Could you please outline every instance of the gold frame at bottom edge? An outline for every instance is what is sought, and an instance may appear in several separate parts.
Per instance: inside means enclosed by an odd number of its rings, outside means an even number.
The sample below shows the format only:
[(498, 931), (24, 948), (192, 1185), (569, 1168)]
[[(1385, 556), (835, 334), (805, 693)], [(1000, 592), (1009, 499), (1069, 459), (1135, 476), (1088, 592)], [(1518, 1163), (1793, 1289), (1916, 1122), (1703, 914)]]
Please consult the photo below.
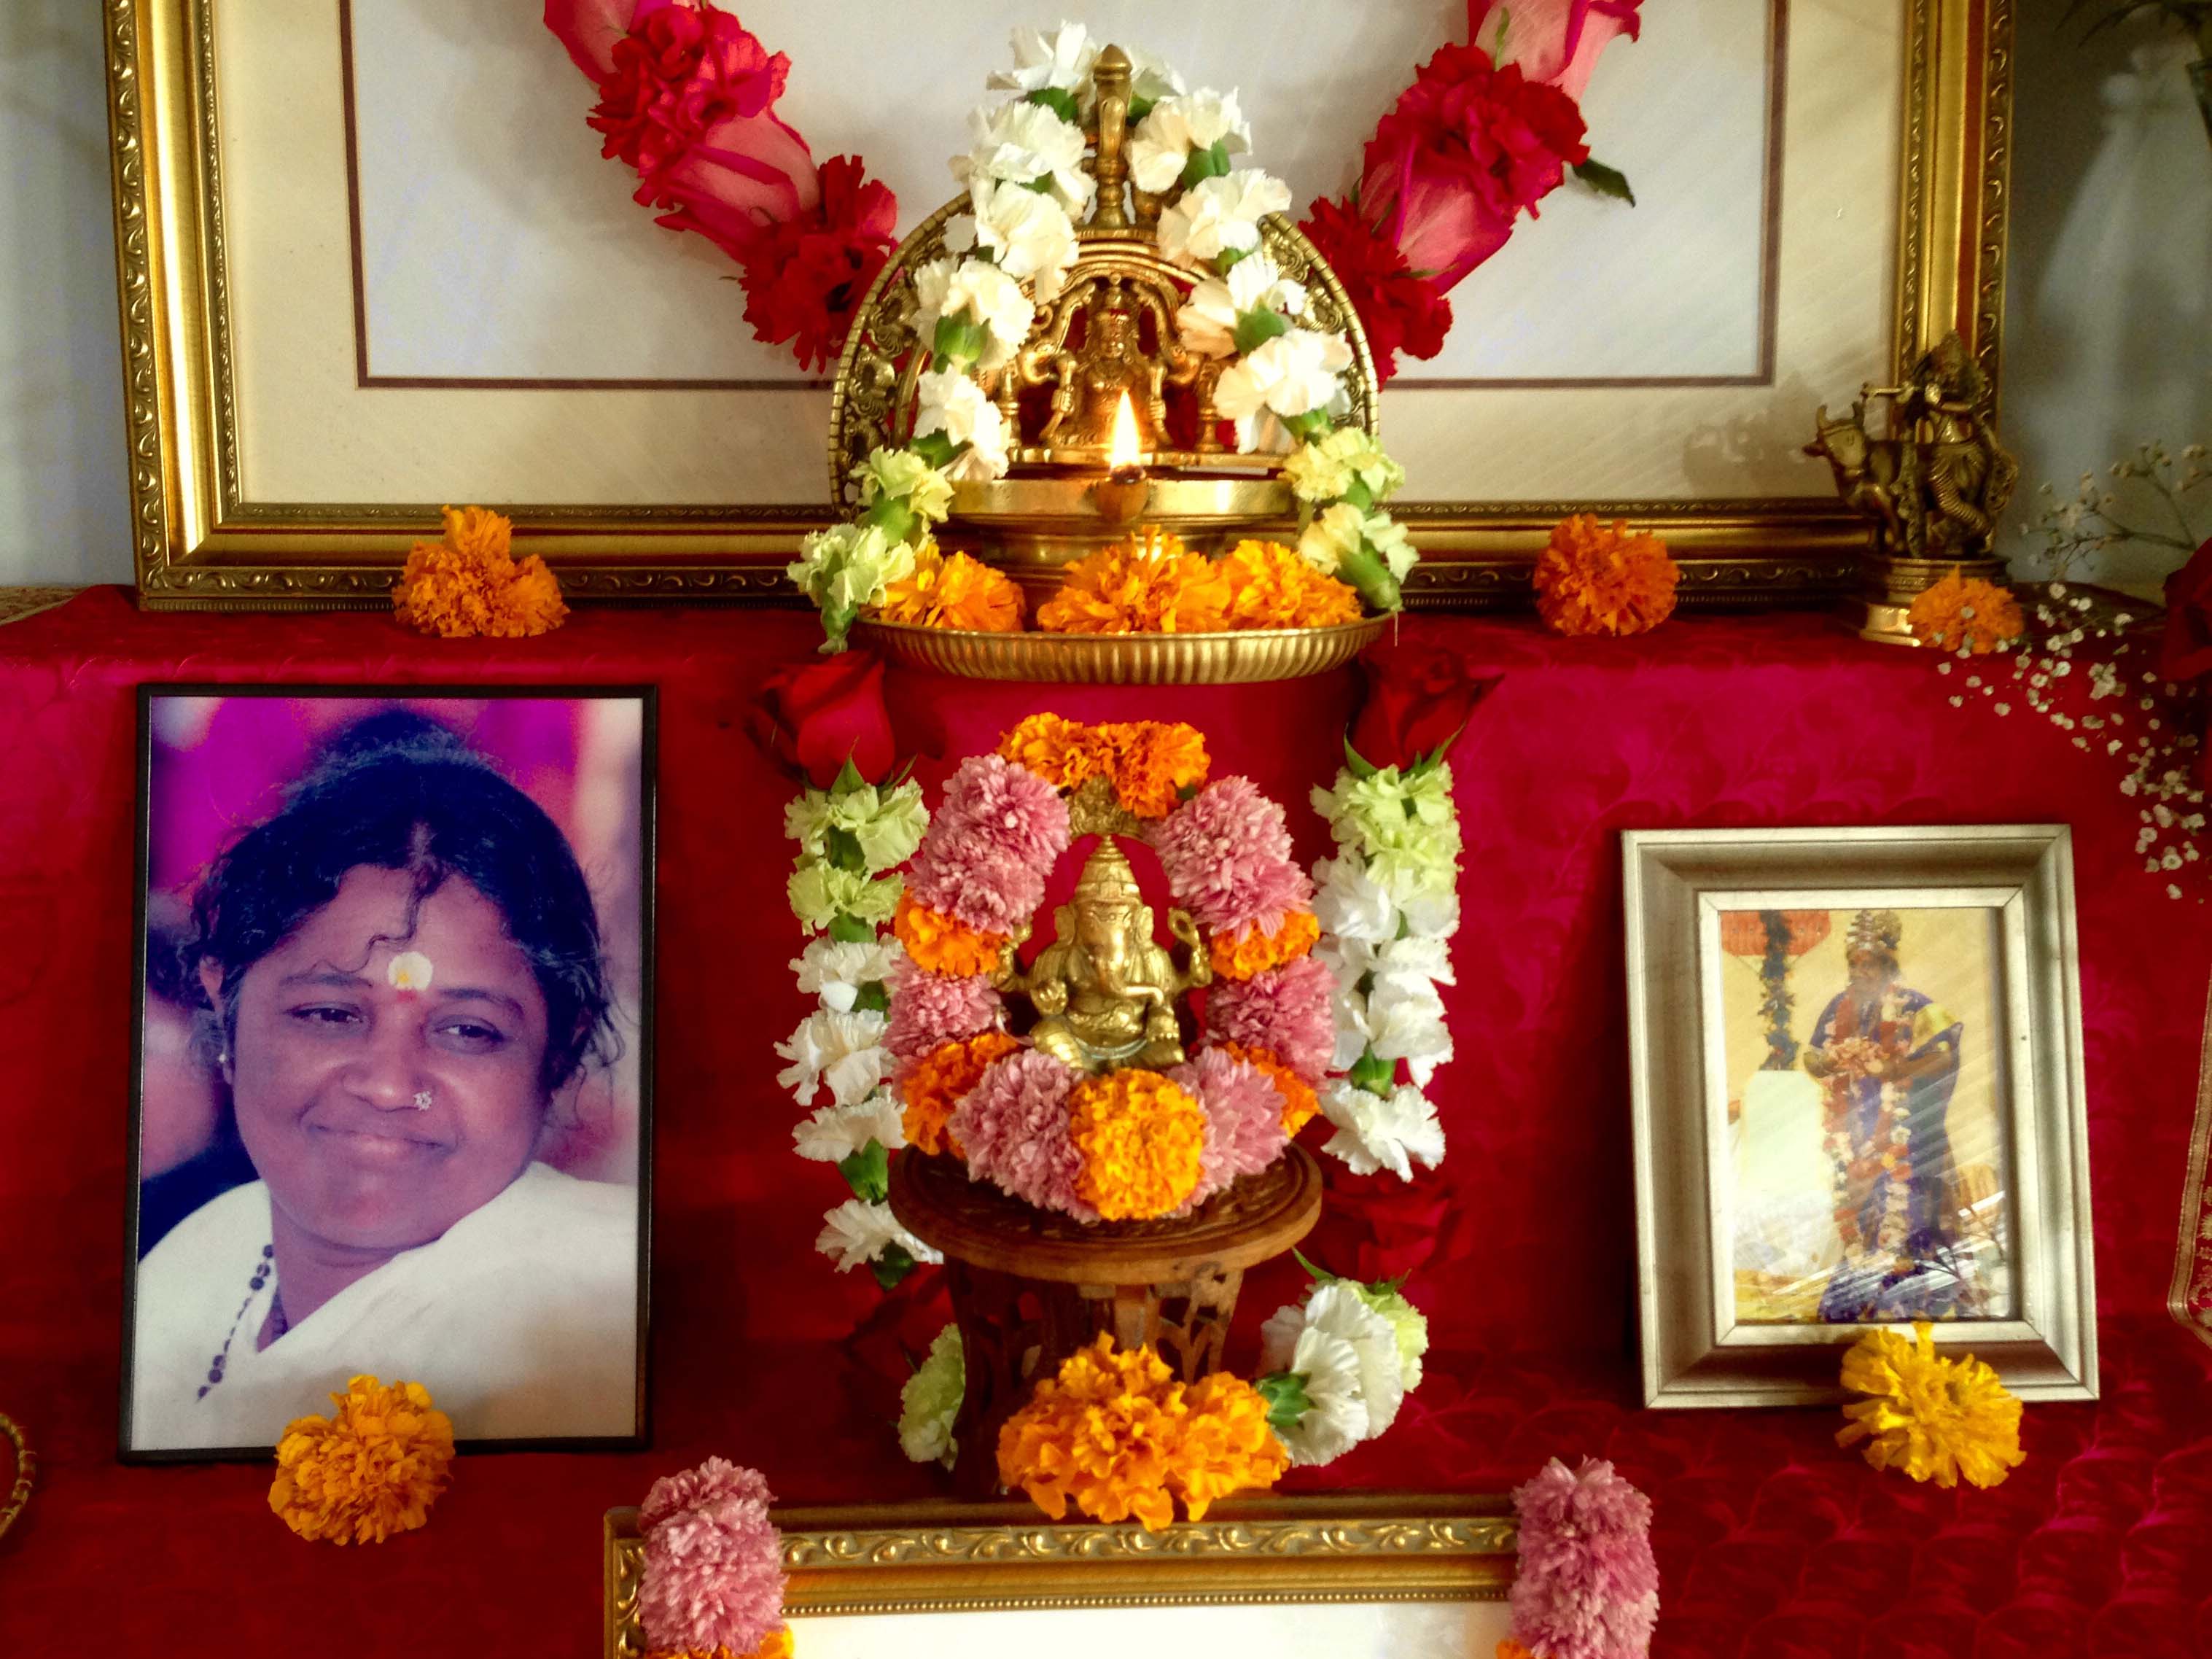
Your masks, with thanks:
[[(1504, 1599), (1515, 1576), (1516, 1527), (1506, 1495), (1407, 1496), (1367, 1493), (1216, 1504), (1202, 1522), (1179, 1522), (1152, 1534), (1134, 1526), (1048, 1521), (1028, 1504), (906, 1504), (776, 1510), (789, 1579), (785, 1610), (793, 1617), (1182, 1605), (1482, 1601)], [(635, 1615), (643, 1552), (634, 1507), (608, 1510), (604, 1527), (605, 1659), (639, 1659), (647, 1651)]]

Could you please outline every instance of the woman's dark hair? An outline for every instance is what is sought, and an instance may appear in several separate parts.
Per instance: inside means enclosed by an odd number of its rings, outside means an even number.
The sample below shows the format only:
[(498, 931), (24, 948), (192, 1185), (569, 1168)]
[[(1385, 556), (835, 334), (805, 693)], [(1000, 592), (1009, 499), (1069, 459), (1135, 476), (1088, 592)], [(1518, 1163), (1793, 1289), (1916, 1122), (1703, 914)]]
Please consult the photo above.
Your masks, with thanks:
[(544, 811), (450, 729), (412, 711), (393, 708), (368, 716), (333, 738), (310, 771), (289, 788), (276, 814), (248, 831), (212, 863), (192, 902), (192, 933), (183, 951), (187, 975), (210, 960), (221, 969), (226, 1039), (234, 1036), (238, 990), (247, 970), (333, 898), (348, 871), (366, 866), (409, 872), (414, 883), (404, 932), (387, 943), (411, 937), (421, 904), (453, 877), (467, 881), (501, 913), (509, 935), (528, 960), (547, 1006), (548, 1040), (539, 1080), (549, 1097), (574, 1077), (587, 1058), (606, 1060), (615, 1052), (607, 981), (592, 895), (566, 838)]

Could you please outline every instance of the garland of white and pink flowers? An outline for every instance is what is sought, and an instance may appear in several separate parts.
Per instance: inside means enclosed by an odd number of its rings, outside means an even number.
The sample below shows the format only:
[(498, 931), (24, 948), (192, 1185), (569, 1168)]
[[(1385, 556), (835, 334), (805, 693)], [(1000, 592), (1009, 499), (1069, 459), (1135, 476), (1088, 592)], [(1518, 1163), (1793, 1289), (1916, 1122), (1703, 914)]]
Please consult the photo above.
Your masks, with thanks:
[[(1080, 252), (1076, 224), (1096, 197), (1084, 125), (1097, 50), (1081, 25), (1067, 24), (1049, 35), (1016, 34), (1017, 69), (991, 77), (990, 86), (1017, 95), (971, 113), (972, 149), (951, 159), (953, 177), (967, 187), (975, 244), (965, 255), (940, 258), (915, 270), (917, 337), (929, 343), (930, 365), (918, 378), (910, 442), (902, 449), (878, 448), (853, 474), (863, 507), (857, 519), (809, 536), (787, 574), (820, 609), (831, 647), (933, 548), (930, 527), (947, 516), (955, 482), (995, 480), (1010, 470), (1008, 422), (991, 392), (996, 375), (1028, 342), (1039, 306), (1057, 298)], [(1214, 386), (1213, 404), (1243, 452), (1287, 453), (1284, 468), (1303, 506), (1302, 557), (1352, 586), (1376, 612), (1400, 609), (1401, 583), (1419, 558), (1407, 533), (1382, 508), (1404, 475), (1363, 428), (1348, 424), (1352, 349), (1346, 332), (1303, 326), (1308, 296), (1261, 246), (1261, 223), (1290, 210), (1290, 187), (1265, 171), (1233, 165), (1252, 143), (1234, 93), (1189, 89), (1172, 68), (1135, 52), (1129, 164), (1135, 188), (1167, 198), (1156, 225), (1159, 251), (1190, 272), (1193, 286), (1177, 319), (1186, 345), (1225, 363)]]

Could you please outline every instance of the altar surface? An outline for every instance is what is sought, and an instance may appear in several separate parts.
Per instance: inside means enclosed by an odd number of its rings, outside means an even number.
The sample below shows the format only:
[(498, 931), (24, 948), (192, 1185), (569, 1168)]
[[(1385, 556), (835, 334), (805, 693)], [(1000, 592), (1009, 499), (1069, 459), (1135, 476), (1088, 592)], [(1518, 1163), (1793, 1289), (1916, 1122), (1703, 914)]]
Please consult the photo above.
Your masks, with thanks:
[[(416, 638), (380, 615), (142, 616), (121, 590), (98, 589), (0, 631), (0, 1038), (14, 1073), (0, 1098), (0, 1405), (25, 1425), (41, 1459), (38, 1493), (0, 1552), (0, 1650), (590, 1655), (599, 1641), (599, 1517), (661, 1474), (715, 1452), (761, 1467), (787, 1503), (877, 1503), (941, 1492), (939, 1472), (905, 1462), (888, 1425), (902, 1359), (943, 1317), (920, 1289), (885, 1300), (864, 1273), (839, 1276), (811, 1249), (821, 1211), (843, 1196), (833, 1173), (794, 1160), (772, 1045), (805, 1012), (785, 963), (800, 945), (783, 902), (785, 780), (747, 732), (753, 691), (820, 637), (811, 614), (589, 610), (543, 639), (448, 643)], [(1468, 847), (1449, 1020), (1458, 1053), (1435, 1090), (1450, 1151), (1413, 1200), (1348, 1179), (1317, 1243), (1342, 1264), (1407, 1272), (1436, 1337), (1426, 1379), (1389, 1435), (1281, 1489), (1502, 1490), (1552, 1456), (1606, 1455), (1654, 1498), (1664, 1609), (1655, 1653), (1670, 1656), (2173, 1656), (2212, 1653), (2212, 1351), (2166, 1315), (2212, 942), (2198, 872), (2177, 901), (2134, 850), (2140, 817), (2115, 769), (2025, 708), (1967, 696), (1921, 653), (1864, 643), (1815, 616), (1705, 617), (1624, 641), (1554, 639), (1529, 621), (1413, 617), (1401, 628), (1504, 676), (1452, 755)], [(137, 685), (196, 682), (659, 687), (659, 842), (651, 1452), (466, 1456), (427, 1529), (358, 1551), (302, 1544), (268, 1512), (266, 1466), (123, 1468), (114, 1460), (129, 1166)], [(1635, 1253), (1619, 832), (1630, 828), (2063, 822), (2074, 827), (2104, 1398), (2027, 1409), (2024, 1466), (1996, 1491), (1921, 1488), (1834, 1448), (1832, 1409), (1656, 1413), (1635, 1408)], [(1160, 691), (975, 683), (894, 672), (890, 706), (927, 781), (1035, 708), (1107, 720), (1172, 713), (1207, 732), (1216, 764), (1294, 804), (1334, 771), (1351, 678)], [(1273, 1267), (1247, 1287), (1231, 1364), (1243, 1364), (1292, 1278)], [(1319, 821), (1293, 807), (1303, 858), (1322, 852)]]

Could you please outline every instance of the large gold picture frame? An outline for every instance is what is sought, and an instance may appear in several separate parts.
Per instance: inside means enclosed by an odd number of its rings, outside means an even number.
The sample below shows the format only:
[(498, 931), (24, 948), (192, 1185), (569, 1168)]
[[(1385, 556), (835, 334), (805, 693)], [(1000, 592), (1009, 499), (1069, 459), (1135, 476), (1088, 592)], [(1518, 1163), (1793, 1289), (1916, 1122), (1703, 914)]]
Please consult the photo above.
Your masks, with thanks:
[[(1134, 1526), (1049, 1521), (1026, 1503), (915, 1504), (775, 1510), (789, 1579), (784, 1609), (789, 1617), (1153, 1607), (1497, 1601), (1507, 1597), (1515, 1573), (1517, 1530), (1510, 1500), (1502, 1495), (1419, 1496), (1364, 1494), (1297, 1498), (1264, 1498), (1217, 1504), (1203, 1522), (1177, 1522), (1153, 1534)], [(642, 1551), (635, 1508), (619, 1508), (604, 1517), (604, 1659), (641, 1659), (647, 1649), (636, 1618)]]
[[(301, 502), (248, 499), (240, 483), (239, 424), (214, 58), (216, 0), (104, 0), (135, 566), (141, 602), (154, 609), (380, 607), (408, 544), (435, 529), (437, 504), (416, 501)], [(1955, 328), (1996, 386), (2009, 143), (2013, 0), (1902, 0), (1905, 14), (1892, 360), (1899, 371)], [(1737, 606), (1822, 603), (1851, 586), (1865, 525), (1838, 505), (1808, 495), (1770, 500), (1542, 501), (1498, 507), (1413, 501), (1398, 509), (1427, 557), (1407, 592), (1416, 607), (1473, 610), (1516, 603), (1526, 593), (1530, 563), (1553, 522), (1571, 510), (1626, 518), (1660, 529), (1682, 562), (1686, 603)], [(544, 554), (571, 595), (601, 599), (772, 601), (789, 594), (781, 571), (803, 535), (830, 520), (828, 502), (814, 512), (782, 506), (570, 507), (509, 502), (523, 550)], [(1817, 388), (1841, 399), (1855, 387)]]

